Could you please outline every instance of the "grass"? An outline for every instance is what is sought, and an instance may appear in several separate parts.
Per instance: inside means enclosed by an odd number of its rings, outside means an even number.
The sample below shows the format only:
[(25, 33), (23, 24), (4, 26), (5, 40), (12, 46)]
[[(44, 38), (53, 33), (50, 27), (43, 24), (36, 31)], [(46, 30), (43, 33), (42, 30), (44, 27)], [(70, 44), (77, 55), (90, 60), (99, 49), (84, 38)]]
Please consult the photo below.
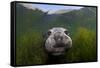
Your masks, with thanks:
[[(22, 35), (21, 34), (18, 38), (17, 36), (16, 43), (17, 43), (16, 46), (16, 51), (17, 49), (16, 54), (17, 54), (16, 57), (16, 64), (19, 65), (28, 65), (35, 64), (33, 65), (40, 64), (46, 64), (47, 56), (45, 52), (43, 47), (44, 45), (42, 34), (37, 31), (29, 31), (31, 32), (27, 32)], [(81, 62), (82, 60), (82, 62), (86, 61), (84, 62), (91, 61), (96, 61), (97, 58), (96, 53), (96, 36), (95, 32), (89, 30), (85, 28), (79, 28), (75, 34), (72, 38), (73, 43), (73, 47), (68, 51), (66, 53), (65, 57), (67, 62)]]
[(43, 40), (41, 35), (38, 34), (40, 33), (34, 32), (27, 32), (29, 33), (25, 33), (22, 37), (21, 35), (18, 39), (17, 37), (17, 43), (16, 47), (17, 45), (16, 50), (17, 50), (16, 53), (17, 53), (16, 57), (17, 55), (16, 60), (16, 64), (20, 65), (24, 65), (37, 64), (44, 64), (46, 59), (44, 58), (46, 58), (45, 53), (43, 47), (42, 43), (43, 45)]
[(68, 62), (83, 62), (92, 61), (96, 61), (97, 57), (96, 59), (96, 37), (95, 33), (84, 28), (79, 28), (76, 33), (74, 37), (72, 38), (73, 40), (73, 46), (66, 54), (66, 58)]

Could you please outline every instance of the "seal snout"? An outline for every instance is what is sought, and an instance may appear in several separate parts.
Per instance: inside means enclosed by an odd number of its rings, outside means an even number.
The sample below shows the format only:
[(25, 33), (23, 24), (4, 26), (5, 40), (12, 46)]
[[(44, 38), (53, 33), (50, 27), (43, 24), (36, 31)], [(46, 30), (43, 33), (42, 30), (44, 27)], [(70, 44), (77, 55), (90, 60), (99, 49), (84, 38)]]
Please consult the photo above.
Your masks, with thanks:
[(72, 41), (70, 37), (68, 35), (68, 30), (63, 28), (57, 27), (59, 28), (54, 28), (50, 29), (48, 34), (46, 35), (48, 36), (46, 40), (45, 45), (46, 50), (52, 54), (53, 55), (63, 55), (66, 50), (72, 47)]
[(59, 42), (63, 40), (63, 35), (62, 37), (59, 33), (59, 35), (54, 35), (54, 40), (57, 42)]
[(64, 47), (65, 45), (63, 42), (63, 37), (60, 32), (58, 32), (54, 34), (54, 39), (56, 43), (54, 47), (56, 48), (59, 47)]

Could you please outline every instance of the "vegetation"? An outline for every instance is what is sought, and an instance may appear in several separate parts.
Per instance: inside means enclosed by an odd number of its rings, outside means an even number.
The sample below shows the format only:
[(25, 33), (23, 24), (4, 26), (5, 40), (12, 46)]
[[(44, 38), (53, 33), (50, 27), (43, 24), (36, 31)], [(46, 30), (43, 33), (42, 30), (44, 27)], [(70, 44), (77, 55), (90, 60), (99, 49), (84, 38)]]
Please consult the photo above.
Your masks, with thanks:
[(28, 64), (26, 65), (30, 64), (28, 65), (33, 64), (44, 64), (46, 60), (45, 57), (46, 59), (46, 55), (44, 51), (43, 44), (43, 39), (41, 35), (39, 33), (35, 32), (30, 32), (26, 33), (22, 36), (18, 38), (17, 39), (17, 45), (16, 50), (17, 54), (16, 57), (17, 55), (16, 59), (16, 63), (20, 65), (25, 65)]
[(57, 26), (57, 27), (61, 27), (68, 28), (73, 42), (73, 47), (68, 51), (66, 53), (65, 57), (67, 62), (79, 62), (84, 61), (82, 62), (91, 61), (95, 61), (97, 60), (96, 49), (96, 10), (95, 6), (94, 8), (89, 7), (85, 7), (79, 10), (75, 10), (68, 12), (67, 12), (63, 14), (53, 14), (49, 15), (46, 13), (38, 9), (34, 10), (30, 9), (28, 9), (19, 4), (17, 4), (16, 7), (16, 15), (17, 13), (16, 20), (16, 64), (19, 65), (24, 65), (46, 64), (47, 55), (46, 54), (44, 50), (44, 40), (42, 36), (44, 32), (45, 32), (50, 28)]
[(73, 46), (66, 54), (66, 58), (68, 62), (81, 62), (92, 61), (96, 61), (97, 56), (96, 55), (96, 40), (95, 42), (96, 38), (95, 36), (96, 36), (94, 32), (90, 31), (85, 28), (79, 28), (77, 32), (73, 38)]

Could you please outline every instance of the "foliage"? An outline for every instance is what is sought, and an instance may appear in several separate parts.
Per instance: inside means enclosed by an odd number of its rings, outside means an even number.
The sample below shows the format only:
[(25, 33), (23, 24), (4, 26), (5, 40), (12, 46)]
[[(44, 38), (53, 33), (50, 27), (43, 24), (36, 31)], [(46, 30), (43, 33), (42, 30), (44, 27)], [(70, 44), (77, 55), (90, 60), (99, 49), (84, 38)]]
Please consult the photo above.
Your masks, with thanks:
[(97, 56), (96, 55), (96, 37), (94, 36), (96, 36), (94, 32), (86, 29), (87, 28), (82, 28), (82, 27), (78, 29), (74, 37), (73, 38), (73, 46), (66, 54), (66, 58), (68, 62), (81, 62), (92, 61), (96, 61)]

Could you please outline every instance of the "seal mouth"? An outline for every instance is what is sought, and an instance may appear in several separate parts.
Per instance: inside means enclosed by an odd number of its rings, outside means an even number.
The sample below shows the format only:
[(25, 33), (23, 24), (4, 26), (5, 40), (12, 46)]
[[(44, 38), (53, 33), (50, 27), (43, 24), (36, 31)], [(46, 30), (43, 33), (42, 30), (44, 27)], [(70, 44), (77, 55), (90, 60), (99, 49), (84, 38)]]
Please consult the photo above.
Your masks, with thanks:
[(60, 55), (64, 54), (65, 51), (64, 48), (60, 47), (59, 48), (55, 48), (55, 51), (52, 53), (55, 55)]
[(65, 53), (61, 53), (57, 52), (59, 53), (54, 53), (52, 54), (56, 56), (59, 55), (63, 55)]
[(57, 44), (53, 46), (54, 48), (65, 47), (65, 44), (61, 43), (62, 44)]

